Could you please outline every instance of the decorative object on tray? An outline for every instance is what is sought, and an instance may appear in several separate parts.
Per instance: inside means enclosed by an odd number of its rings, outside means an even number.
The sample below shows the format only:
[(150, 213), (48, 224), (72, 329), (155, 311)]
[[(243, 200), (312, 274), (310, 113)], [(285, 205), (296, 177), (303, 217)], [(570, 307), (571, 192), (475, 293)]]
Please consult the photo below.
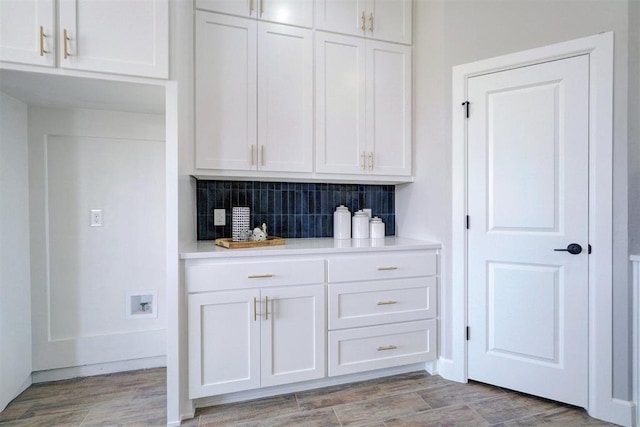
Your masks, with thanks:
[(250, 238), (251, 241), (258, 242), (267, 240), (267, 228), (265, 223), (263, 223), (261, 228), (256, 227), (253, 231), (252, 235)]
[(232, 241), (237, 242), (241, 242), (248, 241), (251, 234), (249, 223), (250, 219), (250, 207), (232, 207)]

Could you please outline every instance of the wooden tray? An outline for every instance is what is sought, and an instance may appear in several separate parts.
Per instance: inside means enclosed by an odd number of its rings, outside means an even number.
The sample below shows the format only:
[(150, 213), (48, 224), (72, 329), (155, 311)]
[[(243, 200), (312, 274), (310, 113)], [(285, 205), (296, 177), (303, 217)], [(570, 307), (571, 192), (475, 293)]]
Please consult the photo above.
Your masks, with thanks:
[(285, 245), (285, 239), (278, 237), (268, 236), (266, 241), (254, 241), (236, 242), (232, 241), (232, 238), (220, 238), (215, 240), (215, 245), (223, 247), (229, 249), (246, 248), (250, 248), (268, 246)]

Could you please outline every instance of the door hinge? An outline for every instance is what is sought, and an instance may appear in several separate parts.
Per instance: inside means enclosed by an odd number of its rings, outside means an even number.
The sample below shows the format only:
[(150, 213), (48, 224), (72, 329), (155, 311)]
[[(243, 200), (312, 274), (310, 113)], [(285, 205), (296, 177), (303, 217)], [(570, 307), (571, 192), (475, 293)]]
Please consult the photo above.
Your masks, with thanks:
[(470, 229), (470, 217), (468, 214), (466, 217), (466, 229)]
[(469, 341), (470, 339), (470, 328), (468, 325), (466, 328), (466, 340)]
[(466, 113), (466, 118), (469, 118), (469, 108), (470, 102), (468, 101), (466, 101), (461, 104), (461, 105), (465, 107)]

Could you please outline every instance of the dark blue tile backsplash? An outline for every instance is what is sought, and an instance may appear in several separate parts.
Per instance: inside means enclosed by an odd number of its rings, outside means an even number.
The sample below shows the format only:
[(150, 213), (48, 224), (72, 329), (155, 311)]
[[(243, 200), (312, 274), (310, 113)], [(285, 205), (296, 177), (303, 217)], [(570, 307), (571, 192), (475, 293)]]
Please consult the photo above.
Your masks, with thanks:
[[(373, 215), (381, 218), (385, 224), (387, 235), (395, 235), (395, 185), (373, 185), (240, 181), (225, 181), (197, 180), (197, 226), (198, 240), (211, 240), (222, 237), (231, 237), (232, 207), (239, 206), (248, 206), (251, 210), (251, 228), (266, 223), (269, 235), (288, 238), (333, 237), (333, 213), (336, 207), (342, 204), (347, 206), (352, 213), (360, 209), (371, 208)], [(213, 209), (226, 209), (226, 226), (214, 226)]]

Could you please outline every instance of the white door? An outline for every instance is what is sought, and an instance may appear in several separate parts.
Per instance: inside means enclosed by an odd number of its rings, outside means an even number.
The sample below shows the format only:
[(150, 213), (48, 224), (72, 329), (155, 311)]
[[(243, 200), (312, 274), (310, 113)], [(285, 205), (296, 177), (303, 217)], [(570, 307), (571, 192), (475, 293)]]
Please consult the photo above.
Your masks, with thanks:
[(64, 68), (161, 78), (168, 78), (168, 44), (169, 21), (168, 0), (91, 1), (87, 0), (59, 0), (59, 26), (58, 51), (59, 65)]
[(366, 113), (367, 142), (365, 163), (367, 172), (378, 175), (411, 176), (411, 147), (412, 99), (411, 95), (412, 83), (412, 62), (411, 47), (371, 40), (366, 42), (367, 67)]
[(55, 25), (54, 21), (55, 13), (53, 0), (1, 0), (0, 5), (0, 60), (12, 62), (50, 66), (55, 66)]
[(366, 86), (365, 81), (365, 39), (317, 32), (316, 34), (316, 171), (330, 173), (362, 173), (365, 169), (366, 134), (365, 99)]
[[(468, 98), (470, 105), (468, 124), (468, 207), (469, 218), (468, 243), (468, 316), (470, 337), (468, 343), (468, 378), (583, 407), (587, 406), (588, 304), (588, 122), (589, 59), (587, 55), (474, 77), (468, 80)], [(582, 251), (577, 254), (555, 249), (567, 249), (570, 244), (581, 245)]]
[(313, 46), (311, 30), (276, 24), (260, 22), (258, 28), (258, 124), (259, 169), (267, 171), (300, 172), (311, 172), (313, 168), (312, 159), (313, 135)]
[(195, 128), (196, 168), (223, 169), (256, 170), (257, 93), (257, 21), (201, 11), (196, 11), (195, 68)]
[(321, 378), (325, 377), (325, 294), (324, 285), (284, 287), (262, 289), (262, 299), (267, 308), (262, 316), (263, 322), (261, 333), (261, 367), (262, 387)]
[(193, 294), (188, 296), (189, 370), (189, 395), (191, 399), (218, 394), (228, 393), (260, 387), (260, 295), (257, 289)]

